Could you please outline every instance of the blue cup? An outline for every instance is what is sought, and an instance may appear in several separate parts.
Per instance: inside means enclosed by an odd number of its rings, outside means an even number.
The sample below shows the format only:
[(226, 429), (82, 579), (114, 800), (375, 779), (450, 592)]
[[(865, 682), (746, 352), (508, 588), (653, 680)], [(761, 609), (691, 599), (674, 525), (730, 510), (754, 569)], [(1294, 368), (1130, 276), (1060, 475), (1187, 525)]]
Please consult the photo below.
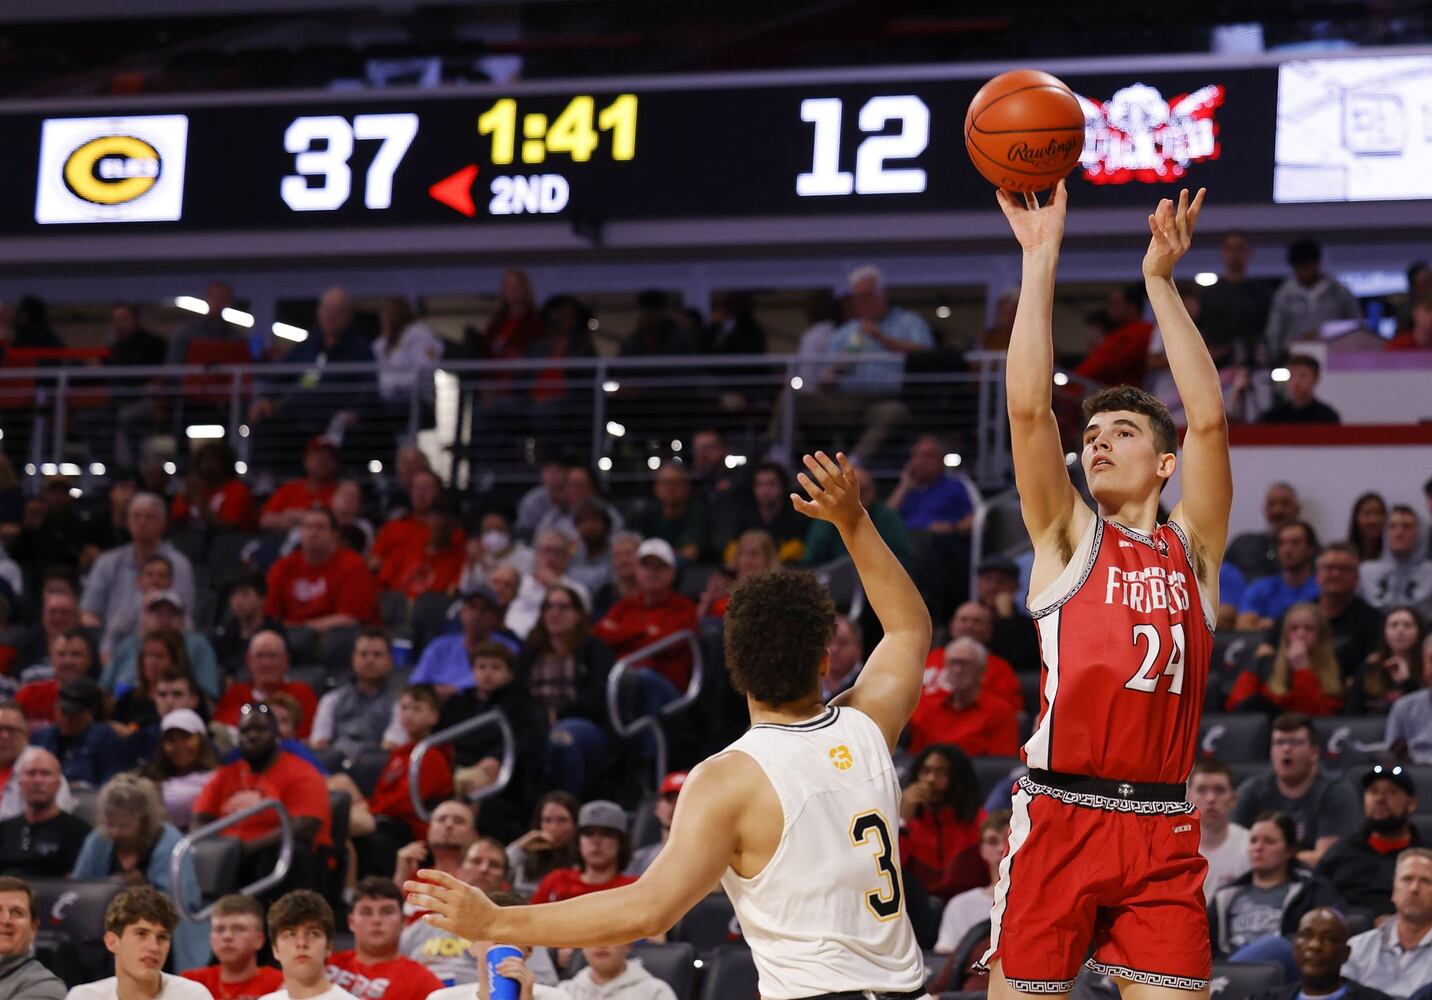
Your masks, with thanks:
[(411, 639), (399, 638), (393, 640), (391, 644), (391, 653), (393, 665), (396, 669), (403, 669), (409, 666), (412, 658), (413, 644)]
[(516, 946), (498, 944), (490, 948), (486, 956), (490, 989), (489, 993), (491, 1000), (519, 1000), (520, 992), (520, 984), (517, 980), (498, 975), (496, 969), (508, 957), (523, 958), (523, 951)]

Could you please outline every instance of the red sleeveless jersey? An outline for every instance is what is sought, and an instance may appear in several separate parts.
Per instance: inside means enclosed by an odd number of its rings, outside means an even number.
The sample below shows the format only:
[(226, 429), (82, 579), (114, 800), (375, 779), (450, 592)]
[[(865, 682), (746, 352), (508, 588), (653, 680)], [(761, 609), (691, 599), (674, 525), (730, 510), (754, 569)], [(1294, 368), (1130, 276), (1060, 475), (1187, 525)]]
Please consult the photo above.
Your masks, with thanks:
[(1038, 725), (1023, 751), (1029, 767), (1126, 781), (1183, 783), (1194, 764), (1198, 730), (1213, 642), (1212, 613), (1202, 599), (1184, 533), (1175, 523), (1160, 525), (1151, 537), (1096, 515), (1063, 573), (1044, 593), (1031, 597), (1030, 608), (1037, 628), (1042, 662), (1041, 710)]

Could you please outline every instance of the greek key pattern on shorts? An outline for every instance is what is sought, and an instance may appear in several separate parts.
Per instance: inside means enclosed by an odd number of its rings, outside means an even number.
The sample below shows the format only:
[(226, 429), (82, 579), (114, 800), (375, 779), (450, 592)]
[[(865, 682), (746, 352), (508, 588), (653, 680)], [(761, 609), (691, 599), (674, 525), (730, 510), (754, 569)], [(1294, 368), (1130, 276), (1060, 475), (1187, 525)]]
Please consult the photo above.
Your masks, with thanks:
[(1118, 966), (1106, 965), (1090, 959), (1085, 963), (1087, 968), (1096, 974), (1127, 979), (1142, 984), (1182, 990), (1197, 991), (1209, 988), (1210, 980), (1155, 973)]
[(1018, 785), (1030, 793), (1053, 797), (1066, 804), (1123, 813), (1132, 813), (1142, 815), (1185, 815), (1193, 812), (1195, 808), (1190, 802), (1159, 801), (1149, 802), (1115, 798), (1087, 793), (1077, 793), (1041, 784), (1026, 775), (1018, 779)]
[(1060, 994), (1072, 991), (1076, 983), (1075, 979), (1060, 981), (1053, 981), (1014, 979), (1006, 978), (1007, 983), (1018, 991), (1027, 993), (1042, 994)]

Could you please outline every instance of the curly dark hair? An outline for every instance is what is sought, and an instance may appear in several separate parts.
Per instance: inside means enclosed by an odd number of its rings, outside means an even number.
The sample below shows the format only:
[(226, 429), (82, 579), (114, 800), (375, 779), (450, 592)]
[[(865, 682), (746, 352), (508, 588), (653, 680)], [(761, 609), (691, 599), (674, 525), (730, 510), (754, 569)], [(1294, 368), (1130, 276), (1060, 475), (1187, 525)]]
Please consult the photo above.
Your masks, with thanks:
[(1099, 413), (1122, 410), (1141, 414), (1149, 419), (1154, 438), (1154, 444), (1159, 454), (1177, 453), (1178, 445), (1177, 430), (1167, 406), (1155, 396), (1139, 388), (1130, 386), (1111, 386), (1099, 391), (1084, 401), (1082, 408), (1083, 416), (1086, 422)]
[(949, 787), (943, 798), (933, 804), (936, 808), (951, 807), (960, 822), (967, 823), (978, 817), (982, 803), (980, 787), (970, 759), (959, 747), (953, 744), (932, 744), (924, 749), (915, 757), (910, 769), (911, 781), (917, 780), (921, 769), (930, 756), (939, 756), (945, 761), (949, 769)]
[(105, 931), (122, 936), (125, 928), (142, 920), (150, 922), (162, 927), (171, 933), (179, 921), (178, 914), (168, 896), (147, 885), (143, 885), (124, 890), (110, 902), (105, 913)]
[(836, 610), (826, 587), (809, 571), (775, 571), (756, 575), (739, 584), (731, 594), (724, 630), (725, 656), (734, 690), (767, 705), (786, 704), (810, 695), (818, 686), (819, 667), (835, 631)]

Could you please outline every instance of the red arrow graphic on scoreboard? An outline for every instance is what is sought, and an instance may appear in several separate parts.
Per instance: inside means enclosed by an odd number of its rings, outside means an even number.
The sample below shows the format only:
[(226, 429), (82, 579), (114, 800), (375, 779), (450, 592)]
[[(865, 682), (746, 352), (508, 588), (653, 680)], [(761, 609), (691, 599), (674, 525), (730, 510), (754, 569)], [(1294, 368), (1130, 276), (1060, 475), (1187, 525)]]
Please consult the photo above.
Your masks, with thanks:
[(427, 193), (435, 200), (468, 217), (476, 216), (476, 208), (472, 196), (472, 187), (479, 171), (478, 164), (469, 165), (430, 186)]

